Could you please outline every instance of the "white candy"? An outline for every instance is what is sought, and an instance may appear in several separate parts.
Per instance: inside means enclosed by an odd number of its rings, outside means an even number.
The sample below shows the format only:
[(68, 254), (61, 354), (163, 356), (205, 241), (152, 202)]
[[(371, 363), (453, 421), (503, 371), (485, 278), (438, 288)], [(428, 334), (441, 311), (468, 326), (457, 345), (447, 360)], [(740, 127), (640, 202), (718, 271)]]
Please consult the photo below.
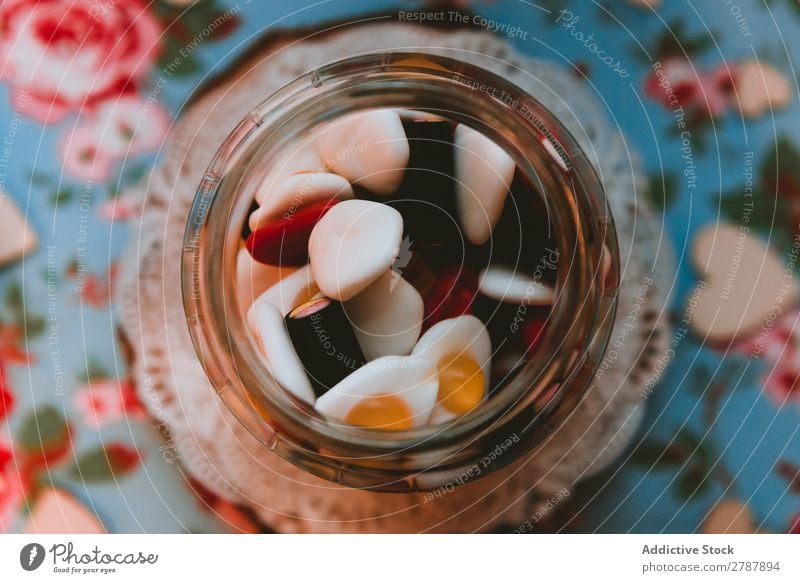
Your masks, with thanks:
[(390, 195), (399, 187), (409, 160), (410, 149), (399, 114), (395, 110), (383, 109), (356, 113), (334, 121), (317, 136), (317, 152), (327, 167), (337, 173), (379, 195)]
[(369, 360), (388, 355), (406, 355), (410, 354), (420, 334), (424, 312), (424, 302), (418, 291), (398, 274), (390, 269), (380, 278), (352, 299), (345, 303), (345, 310), (351, 322), (364, 356)]
[(319, 289), (315, 282), (309, 265), (305, 265), (271, 286), (259, 296), (250, 308), (247, 315), (248, 324), (255, 333), (257, 331), (255, 327), (254, 309), (258, 304), (267, 302), (275, 307), (283, 317), (296, 307), (309, 300), (319, 293)]
[(395, 209), (383, 204), (360, 200), (351, 200), (336, 204), (321, 218), (312, 231), (309, 241), (309, 257), (314, 280), (324, 294), (332, 299), (347, 301), (370, 285), (389, 269), (398, 253), (403, 231), (402, 217)]
[(468, 355), (480, 366), (488, 384), (491, 361), (491, 341), (484, 325), (479, 319), (471, 315), (465, 315), (440, 321), (434, 325), (423, 334), (412, 351), (412, 355), (424, 357), (436, 363), (445, 356)]
[(265, 291), (280, 281), (295, 272), (298, 268), (266, 265), (254, 260), (245, 247), (238, 251), (236, 262), (236, 293), (241, 311), (246, 313), (255, 300)]
[(411, 356), (387, 356), (369, 362), (346, 377), (317, 400), (315, 406), (318, 411), (327, 417), (344, 421), (351, 410), (365, 397), (380, 395), (391, 395), (402, 399), (408, 407), (412, 416), (412, 428), (426, 425), (437, 399), (438, 389), (437, 367), (428, 359)]
[(463, 124), (456, 127), (454, 138), (456, 189), (459, 217), (467, 239), (474, 244), (482, 244), (489, 240), (493, 229), (500, 217), (515, 171), (516, 165), (512, 158), (499, 146), (479, 132)]
[(256, 200), (260, 206), (272, 193), (275, 187), (289, 177), (297, 173), (304, 173), (325, 172), (325, 166), (317, 151), (315, 144), (301, 147), (284, 158), (277, 161), (255, 194)]
[(479, 291), (487, 297), (503, 302), (530, 305), (552, 305), (554, 298), (554, 290), (548, 285), (540, 281), (536, 281), (531, 277), (504, 266), (490, 266), (481, 271), (479, 279)]
[[(491, 366), (491, 340), (482, 322), (471, 314), (458, 317), (440, 321), (423, 334), (412, 352), (412, 356), (418, 356), (426, 358), (436, 364), (438, 371), (438, 363), (445, 357), (451, 358), (462, 355), (470, 357), (481, 368), (484, 378), (484, 383), (488, 388)], [(444, 422), (459, 416), (438, 404), (431, 417), (430, 423)]]
[(349, 199), (354, 197), (353, 192), (348, 180), (338, 175), (325, 172), (305, 172), (291, 175), (275, 185), (271, 191), (263, 197), (261, 206), (249, 216), (249, 227), (253, 231), (262, 226), (280, 219), (287, 212), (291, 213), (303, 207), (322, 200), (341, 199)]
[(435, 425), (441, 423), (445, 423), (451, 421), (460, 417), (460, 416), (444, 407), (439, 405), (437, 405), (432, 413), (428, 423), (430, 425)]
[(294, 349), (285, 327), (283, 315), (269, 302), (260, 302), (254, 305), (254, 315), (257, 334), (265, 359), (265, 363), (270, 373), (283, 388), (308, 403), (314, 403), (315, 395), (308, 377), (301, 362)]
[(9, 197), (3, 196), (0, 200), (0, 239), (0, 266), (22, 258), (26, 254), (31, 252), (37, 247), (37, 236), (29, 226), (14, 202)]

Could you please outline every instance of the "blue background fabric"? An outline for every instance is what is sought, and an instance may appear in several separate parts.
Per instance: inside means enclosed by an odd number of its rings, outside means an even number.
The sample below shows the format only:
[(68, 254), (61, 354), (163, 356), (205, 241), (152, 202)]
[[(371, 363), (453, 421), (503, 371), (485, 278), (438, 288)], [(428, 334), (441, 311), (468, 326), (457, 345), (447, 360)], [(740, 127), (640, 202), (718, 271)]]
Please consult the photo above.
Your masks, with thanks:
[[(264, 33), (394, 11), (468, 9), (478, 16), (468, 26), (501, 28), (516, 49), (566, 67), (564, 73), (581, 76), (641, 158), (653, 184), (652, 199), (664, 218), (664, 233), (675, 249), (678, 269), (672, 312), (678, 322), (699, 279), (691, 261), (695, 235), (708, 225), (738, 224), (737, 197), (746, 187), (750, 167), (758, 216), (750, 236), (758, 237), (783, 257), (791, 250), (800, 195), (800, 106), (793, 64), (800, 52), (800, 8), (793, 1), (671, 2), (652, 8), (633, 2), (565, 2), (513, 0), (424, 4), (409, 1), (345, 0), (278, 2), (202, 1), (187, 11), (166, 3), (141, 4), (160, 28), (161, 52), (122, 94), (141, 101), (150, 97), (167, 119), (177, 117), (190, 95), (210, 77), (220, 73)], [(0, 530), (20, 531), (44, 490), (55, 487), (93, 515), (111, 532), (207, 532), (267, 529), (248, 514), (203, 490), (163, 455), (164, 437), (136, 400), (115, 329), (115, 307), (109, 300), (117, 263), (128, 243), (127, 202), (118, 194), (148, 171), (166, 127), (150, 128), (136, 154), (121, 156), (102, 138), (96, 147), (108, 150), (103, 171), (85, 168), (86, 157), (64, 149), (67, 135), (77, 144), (103, 116), (100, 97), (53, 120), (30, 114), (32, 107), (18, 104), (21, 72), (0, 72), (0, 130), (7, 153), (0, 158), (1, 190), (20, 208), (39, 238), (37, 250), (0, 272), (0, 374), (5, 401), (0, 414), (0, 467), (6, 476), (19, 475), (20, 491), (0, 488)], [(636, 444), (613, 467), (580, 486), (575, 495), (538, 521), (535, 530), (582, 532), (695, 532), (720, 500), (733, 498), (746, 507), (757, 530), (783, 533), (800, 529), (800, 393), (784, 354), (794, 350), (795, 307), (785, 305), (776, 328), (785, 331), (780, 355), (751, 359), (745, 342), (711, 344), (693, 329), (681, 343), (664, 378), (648, 398), (646, 418)], [(766, 63), (791, 88), (789, 101), (744, 116), (735, 96), (754, 91), (737, 72), (755, 60)], [(653, 87), (655, 62), (674, 72), (688, 64), (691, 74), (680, 83), (692, 148), (690, 172), (673, 111)], [(158, 88), (159, 72), (198, 32), (229, 9), (236, 14), (186, 52), (181, 69)]]

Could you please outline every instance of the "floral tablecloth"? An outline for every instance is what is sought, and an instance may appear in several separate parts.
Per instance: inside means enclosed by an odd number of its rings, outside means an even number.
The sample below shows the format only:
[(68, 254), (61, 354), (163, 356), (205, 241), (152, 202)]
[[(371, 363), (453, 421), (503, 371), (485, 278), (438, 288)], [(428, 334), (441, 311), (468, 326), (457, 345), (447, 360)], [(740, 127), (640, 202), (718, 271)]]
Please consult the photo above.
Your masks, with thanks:
[[(793, 271), (800, 244), (800, 107), (794, 59), (800, 55), (800, 6), (796, 0), (566, 2), (514, 0), (475, 3), (350, 0), (275, 2), (220, 0), (2, 0), (0, 12), (0, 202), (17, 205), (37, 236), (37, 248), (0, 272), (0, 531), (218, 532), (270, 530), (246, 512), (208, 492), (186, 476), (171, 457), (156, 423), (147, 417), (125, 368), (126, 346), (116, 332), (114, 306), (109, 300), (131, 219), (136, 217), (139, 201), (122, 193), (149, 171), (169, 127), (193, 91), (227, 66), (264, 32), (389, 11), (399, 20), (412, 10), (423, 10), (433, 18), (452, 19), (451, 10), (468, 11), (468, 25), (502, 34), (520, 50), (562, 64), (591, 87), (644, 162), (651, 178), (651, 197), (664, 216), (664, 237), (674, 245), (678, 261), (671, 316), (676, 331), (662, 380), (647, 397), (647, 415), (637, 443), (611, 469), (585, 483), (567, 501), (555, 500), (532, 524), (533, 531), (672, 532), (716, 531), (721, 523), (745, 531), (800, 532), (800, 338)], [(755, 293), (742, 312), (747, 333), (733, 333), (724, 308), (716, 320), (692, 318), (694, 312), (715, 309), (697, 293), (732, 275), (742, 279), (718, 297), (735, 295), (748, 278), (784, 277), (781, 296)], [(732, 260), (720, 260), (701, 243), (709, 229), (736, 234)], [(763, 244), (771, 248), (754, 268), (751, 250)]]

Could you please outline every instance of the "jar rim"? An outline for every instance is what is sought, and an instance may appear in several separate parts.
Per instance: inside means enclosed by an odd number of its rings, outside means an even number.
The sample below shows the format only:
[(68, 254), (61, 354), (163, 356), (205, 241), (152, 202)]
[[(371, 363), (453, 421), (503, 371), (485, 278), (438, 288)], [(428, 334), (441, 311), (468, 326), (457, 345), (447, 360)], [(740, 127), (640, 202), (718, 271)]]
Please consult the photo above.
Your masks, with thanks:
[[(186, 226), (182, 264), (182, 292), (191, 338), (208, 378), (229, 407), (256, 436), (279, 453), (286, 454), (284, 439), (291, 444), (291, 460), (326, 478), (342, 481), (342, 464), (355, 464), (368, 476), (375, 472), (382, 476), (403, 464), (398, 476), (427, 469), (408, 465), (408, 454), (465, 446), (446, 465), (458, 465), (468, 457), (460, 454), (471, 442), (507, 434), (509, 429), (523, 431), (531, 443), (552, 431), (568, 414), (590, 385), (591, 378), (575, 381), (591, 349), (599, 363), (610, 335), (616, 307), (616, 282), (604, 281), (601, 265), (605, 260), (616, 275), (619, 262), (615, 230), (597, 174), (571, 133), (533, 96), (494, 73), (452, 57), (432, 52), (379, 52), (336, 61), (304, 74), (270, 95), (242, 121), (219, 148), (198, 190)], [(531, 358), (503, 391), (450, 426), (438, 425), (376, 434), (375, 430), (335, 425), (309, 414), (308, 407), (280, 388), (268, 372), (236, 303), (233, 270), (238, 243), (227, 225), (243, 225), (252, 197), (245, 201), (240, 188), (252, 166), (275, 158), (290, 138), (320, 122), (370, 107), (405, 107), (435, 111), (435, 104), (447, 104), (447, 115), (475, 127), (513, 154), (518, 169), (550, 185), (541, 194), (549, 203), (554, 214), (574, 220), (574, 254), (579, 256), (568, 269), (559, 269), (553, 314), (539, 346), (551, 358)], [(559, 386), (535, 415), (530, 415), (537, 387), (551, 386), (554, 378), (560, 380)], [(568, 337), (575, 341), (570, 358), (553, 362)], [(337, 461), (318, 454), (319, 446), (336, 453)], [(424, 93), (430, 108), (414, 104)], [(610, 257), (598, 256), (597, 249), (607, 249)], [(536, 383), (521, 378), (526, 370)], [(572, 231), (561, 224), (562, 236)], [(360, 463), (370, 459), (371, 468)], [(277, 432), (263, 423), (281, 428)]]

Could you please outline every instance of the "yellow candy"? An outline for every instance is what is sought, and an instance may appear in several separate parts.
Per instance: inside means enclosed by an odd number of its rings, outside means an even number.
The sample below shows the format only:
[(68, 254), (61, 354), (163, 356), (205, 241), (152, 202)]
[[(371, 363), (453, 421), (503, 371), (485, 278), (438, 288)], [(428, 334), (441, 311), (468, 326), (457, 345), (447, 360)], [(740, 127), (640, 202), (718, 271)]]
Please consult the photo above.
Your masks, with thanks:
[(394, 395), (381, 394), (363, 398), (347, 414), (345, 421), (353, 425), (383, 430), (405, 430), (412, 427), (412, 414), (406, 402)]
[(478, 405), (484, 397), (485, 389), (485, 382), (483, 373), (480, 366), (468, 354), (446, 356), (439, 361), (439, 378), (438, 401), (441, 405), (451, 412), (460, 415), (466, 414)]

